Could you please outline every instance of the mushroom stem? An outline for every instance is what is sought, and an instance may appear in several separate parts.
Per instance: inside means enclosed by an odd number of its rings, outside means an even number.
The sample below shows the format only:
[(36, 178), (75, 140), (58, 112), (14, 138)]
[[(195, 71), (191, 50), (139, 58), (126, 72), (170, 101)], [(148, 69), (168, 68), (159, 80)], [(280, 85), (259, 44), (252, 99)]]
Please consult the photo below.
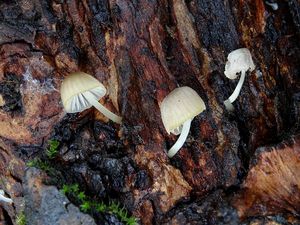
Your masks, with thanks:
[(8, 198), (4, 196), (4, 191), (2, 190), (0, 190), (0, 201), (3, 201), (8, 203), (12, 203), (13, 202), (12, 199)]
[(229, 111), (231, 112), (235, 110), (233, 109), (235, 109), (233, 105), (230, 101), (229, 99), (228, 99), (224, 101), (225, 108)]
[(244, 82), (246, 73), (245, 72), (243, 69), (241, 72), (241, 75), (238, 83), (234, 91), (228, 99), (231, 102), (229, 103), (233, 103), (235, 101), (239, 94), (242, 86)]
[(183, 125), (181, 133), (178, 139), (174, 145), (171, 148), (168, 152), (168, 157), (172, 158), (179, 150), (183, 145), (186, 140), (187, 136), (188, 136), (191, 124), (192, 119), (188, 119), (190, 120), (185, 121)]
[(84, 96), (89, 102), (91, 104), (96, 108), (104, 115), (108, 118), (115, 122), (119, 124), (121, 124), (122, 118), (113, 113), (106, 108), (100, 103), (96, 100), (92, 94), (88, 92), (86, 92), (85, 91)]

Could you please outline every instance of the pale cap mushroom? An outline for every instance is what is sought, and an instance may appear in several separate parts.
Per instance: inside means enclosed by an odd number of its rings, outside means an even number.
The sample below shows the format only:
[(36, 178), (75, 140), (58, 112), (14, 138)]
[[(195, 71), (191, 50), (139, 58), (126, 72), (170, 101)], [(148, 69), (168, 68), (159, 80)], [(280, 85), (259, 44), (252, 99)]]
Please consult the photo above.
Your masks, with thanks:
[(82, 111), (93, 106), (99, 110), (100, 112), (113, 121), (120, 124), (122, 119), (122, 118), (118, 116), (111, 112), (98, 102), (99, 99), (106, 95), (106, 88), (95, 78), (90, 75), (83, 72), (76, 72), (72, 73), (65, 78), (61, 86), (61, 97), (64, 108), (66, 112), (71, 113), (81, 112)]
[(248, 70), (251, 72), (255, 69), (255, 66), (252, 59), (250, 51), (246, 48), (242, 48), (232, 51), (228, 56), (228, 61), (226, 62), (225, 69), (224, 73), (227, 78), (232, 79), (236, 79), (238, 75), (238, 73), (241, 73), (239, 82), (238, 83), (234, 91), (230, 97), (226, 100), (225, 99), (224, 103), (227, 109), (231, 109), (233, 108), (232, 103), (235, 101), (239, 94), (245, 79), (245, 75)]
[(173, 157), (177, 153), (184, 143), (187, 137), (189, 132), (192, 119), (206, 109), (206, 107), (203, 101), (196, 91), (189, 87), (185, 86), (186, 87), (180, 87), (175, 89), (166, 96), (162, 102), (160, 106), (161, 115), (164, 127), (168, 133), (172, 133), (176, 135), (180, 134), (180, 136), (175, 144), (171, 148), (168, 152), (168, 157)]

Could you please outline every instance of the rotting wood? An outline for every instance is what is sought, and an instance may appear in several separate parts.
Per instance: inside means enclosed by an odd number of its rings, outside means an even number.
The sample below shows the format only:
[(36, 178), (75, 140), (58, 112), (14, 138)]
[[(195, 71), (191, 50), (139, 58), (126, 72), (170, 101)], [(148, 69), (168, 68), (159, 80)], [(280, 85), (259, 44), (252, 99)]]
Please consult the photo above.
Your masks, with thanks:
[[(7, 183), (0, 183), (0, 188), (5, 188), (14, 199), (18, 196), (24, 161), (41, 154), (47, 139), (53, 136), (63, 142), (59, 157), (61, 164), (57, 167), (66, 171), (66, 180), (73, 176), (92, 193), (96, 183), (102, 199), (112, 193), (118, 193), (118, 199), (123, 201), (125, 206), (145, 224), (158, 223), (168, 216), (167, 212), (180, 206), (184, 200), (206, 199), (207, 194), (217, 189), (226, 189), (233, 186), (239, 186), (248, 170), (249, 161), (258, 147), (277, 143), (293, 134), (299, 133), (300, 115), (299, 65), (300, 57), (299, 40), (299, 1), (289, 0), (278, 2), (279, 8), (275, 11), (261, 0), (240, 0), (224, 1), (194, 0), (190, 1), (178, 0), (143, 1), (119, 0), (53, 1), (22, 0), (18, 1), (0, 1), (0, 93), (5, 103), (0, 109), (0, 136), (1, 140), (0, 157), (8, 160), (2, 160), (0, 176), (17, 183), (18, 191), (9, 188)], [(120, 127), (111, 124), (101, 115), (89, 110), (77, 116), (65, 116), (60, 105), (59, 90), (62, 78), (69, 73), (79, 70), (91, 74), (106, 85), (109, 93), (102, 102), (108, 108), (122, 115), (125, 123)], [(189, 141), (171, 161), (167, 158), (166, 151), (177, 138), (166, 134), (160, 118), (159, 105), (163, 98), (177, 86), (191, 86), (205, 101), (208, 110), (193, 120)], [(241, 94), (235, 103), (236, 112), (232, 115), (226, 112), (223, 102), (230, 94), (237, 83), (225, 79), (223, 72), (228, 53), (241, 46), (250, 49), (256, 67), (255, 71), (247, 75)], [(6, 172), (11, 162), (17, 162), (19, 170), (17, 176)], [(115, 173), (105, 166), (107, 162), (112, 162), (124, 171)], [(94, 177), (103, 178), (109, 176), (106, 186)], [(15, 210), (5, 209), (13, 219)], [(12, 80), (16, 82), (15, 89), (8, 87)], [(114, 177), (119, 173), (118, 182), (113, 183)]]

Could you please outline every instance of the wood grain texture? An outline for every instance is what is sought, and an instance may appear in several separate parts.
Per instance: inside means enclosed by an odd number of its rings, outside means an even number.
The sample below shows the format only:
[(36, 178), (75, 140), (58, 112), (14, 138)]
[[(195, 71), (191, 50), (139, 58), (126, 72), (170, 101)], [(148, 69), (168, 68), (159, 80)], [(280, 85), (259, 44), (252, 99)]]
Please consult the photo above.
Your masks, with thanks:
[[(62, 143), (57, 162), (57, 170), (65, 172), (65, 180), (78, 182), (93, 193), (103, 184), (104, 191), (95, 198), (106, 198), (113, 194), (144, 224), (158, 224), (169, 219), (169, 212), (184, 207), (189, 208), (183, 203), (205, 199), (208, 194), (220, 189), (230, 191), (232, 187), (239, 188), (248, 171), (250, 161), (258, 147), (275, 144), (299, 132), (300, 116), (300, 78), (299, 64), (300, 58), (299, 37), (300, 33), (299, 0), (278, 1), (279, 9), (275, 11), (261, 0), (188, 0), (77, 0), (71, 1), (22, 0), (18, 1), (0, 1), (0, 100), (0, 158), (5, 158), (0, 165), (1, 188), (6, 189), (14, 199), (19, 195), (7, 186), (12, 183), (22, 184), (24, 161), (42, 155), (48, 138), (58, 138)], [(205, 102), (207, 110), (193, 120), (190, 134), (186, 143), (173, 159), (169, 160), (165, 152), (178, 138), (167, 134), (161, 120), (159, 106), (164, 97), (177, 86), (191, 86)], [(59, 90), (63, 78), (73, 71), (82, 71), (93, 75), (107, 87), (108, 95), (100, 102), (114, 112), (122, 116), (124, 122), (122, 126), (109, 123), (107, 119), (93, 109), (74, 116), (66, 116), (61, 106)], [(224, 69), (227, 56), (231, 51), (241, 47), (249, 48), (256, 68), (252, 73), (248, 73), (240, 95), (234, 104), (235, 111), (231, 114), (226, 111), (223, 103), (231, 94), (237, 82), (226, 79)], [(6, 173), (11, 161), (16, 161), (19, 169), (17, 175)], [(124, 169), (114, 173), (106, 168), (105, 162), (112, 162)], [(16, 212), (5, 208), (13, 219)], [(271, 209), (268, 213), (279, 212)], [(118, 183), (113, 183), (116, 175)]]

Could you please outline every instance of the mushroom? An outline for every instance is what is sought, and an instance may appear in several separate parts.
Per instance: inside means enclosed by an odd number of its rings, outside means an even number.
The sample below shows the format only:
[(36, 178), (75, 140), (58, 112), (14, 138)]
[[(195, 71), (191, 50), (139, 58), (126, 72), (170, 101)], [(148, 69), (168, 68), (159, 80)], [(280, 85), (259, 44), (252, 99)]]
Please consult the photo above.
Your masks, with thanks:
[(264, 2), (271, 7), (274, 11), (278, 10), (279, 6), (278, 8), (278, 3), (274, 2), (272, 1), (273, 0), (269, 1)]
[(98, 102), (99, 99), (106, 95), (106, 88), (96, 79), (90, 75), (83, 72), (75, 72), (67, 76), (64, 80), (61, 87), (61, 96), (62, 102), (66, 112), (71, 113), (75, 113), (80, 112), (84, 110), (93, 106), (99, 110), (103, 114), (110, 119), (115, 122), (121, 124), (122, 118), (116, 115), (110, 111)]
[(178, 139), (168, 152), (168, 156), (171, 158), (176, 154), (183, 145), (188, 135), (190, 128), (191, 122), (195, 116), (196, 116), (206, 109), (206, 107), (203, 101), (196, 91), (189, 87), (185, 86), (186, 87), (180, 87), (175, 89), (165, 97), (160, 106), (161, 115), (163, 124), (168, 134), (172, 133), (176, 135), (180, 134)]
[(225, 107), (229, 110), (233, 108), (232, 103), (235, 101), (239, 94), (245, 79), (245, 74), (249, 69), (251, 73), (255, 68), (255, 66), (252, 59), (250, 51), (246, 48), (241, 48), (233, 51), (228, 55), (228, 61), (226, 62), (225, 69), (224, 73), (227, 78), (232, 79), (236, 79), (238, 73), (241, 73), (240, 79), (234, 91), (230, 97), (226, 100), (224, 101)]
[(0, 190), (0, 201), (3, 201), (8, 203), (12, 203), (13, 202), (12, 199), (5, 197), (4, 194), (5, 194), (3, 190), (1, 188)]

